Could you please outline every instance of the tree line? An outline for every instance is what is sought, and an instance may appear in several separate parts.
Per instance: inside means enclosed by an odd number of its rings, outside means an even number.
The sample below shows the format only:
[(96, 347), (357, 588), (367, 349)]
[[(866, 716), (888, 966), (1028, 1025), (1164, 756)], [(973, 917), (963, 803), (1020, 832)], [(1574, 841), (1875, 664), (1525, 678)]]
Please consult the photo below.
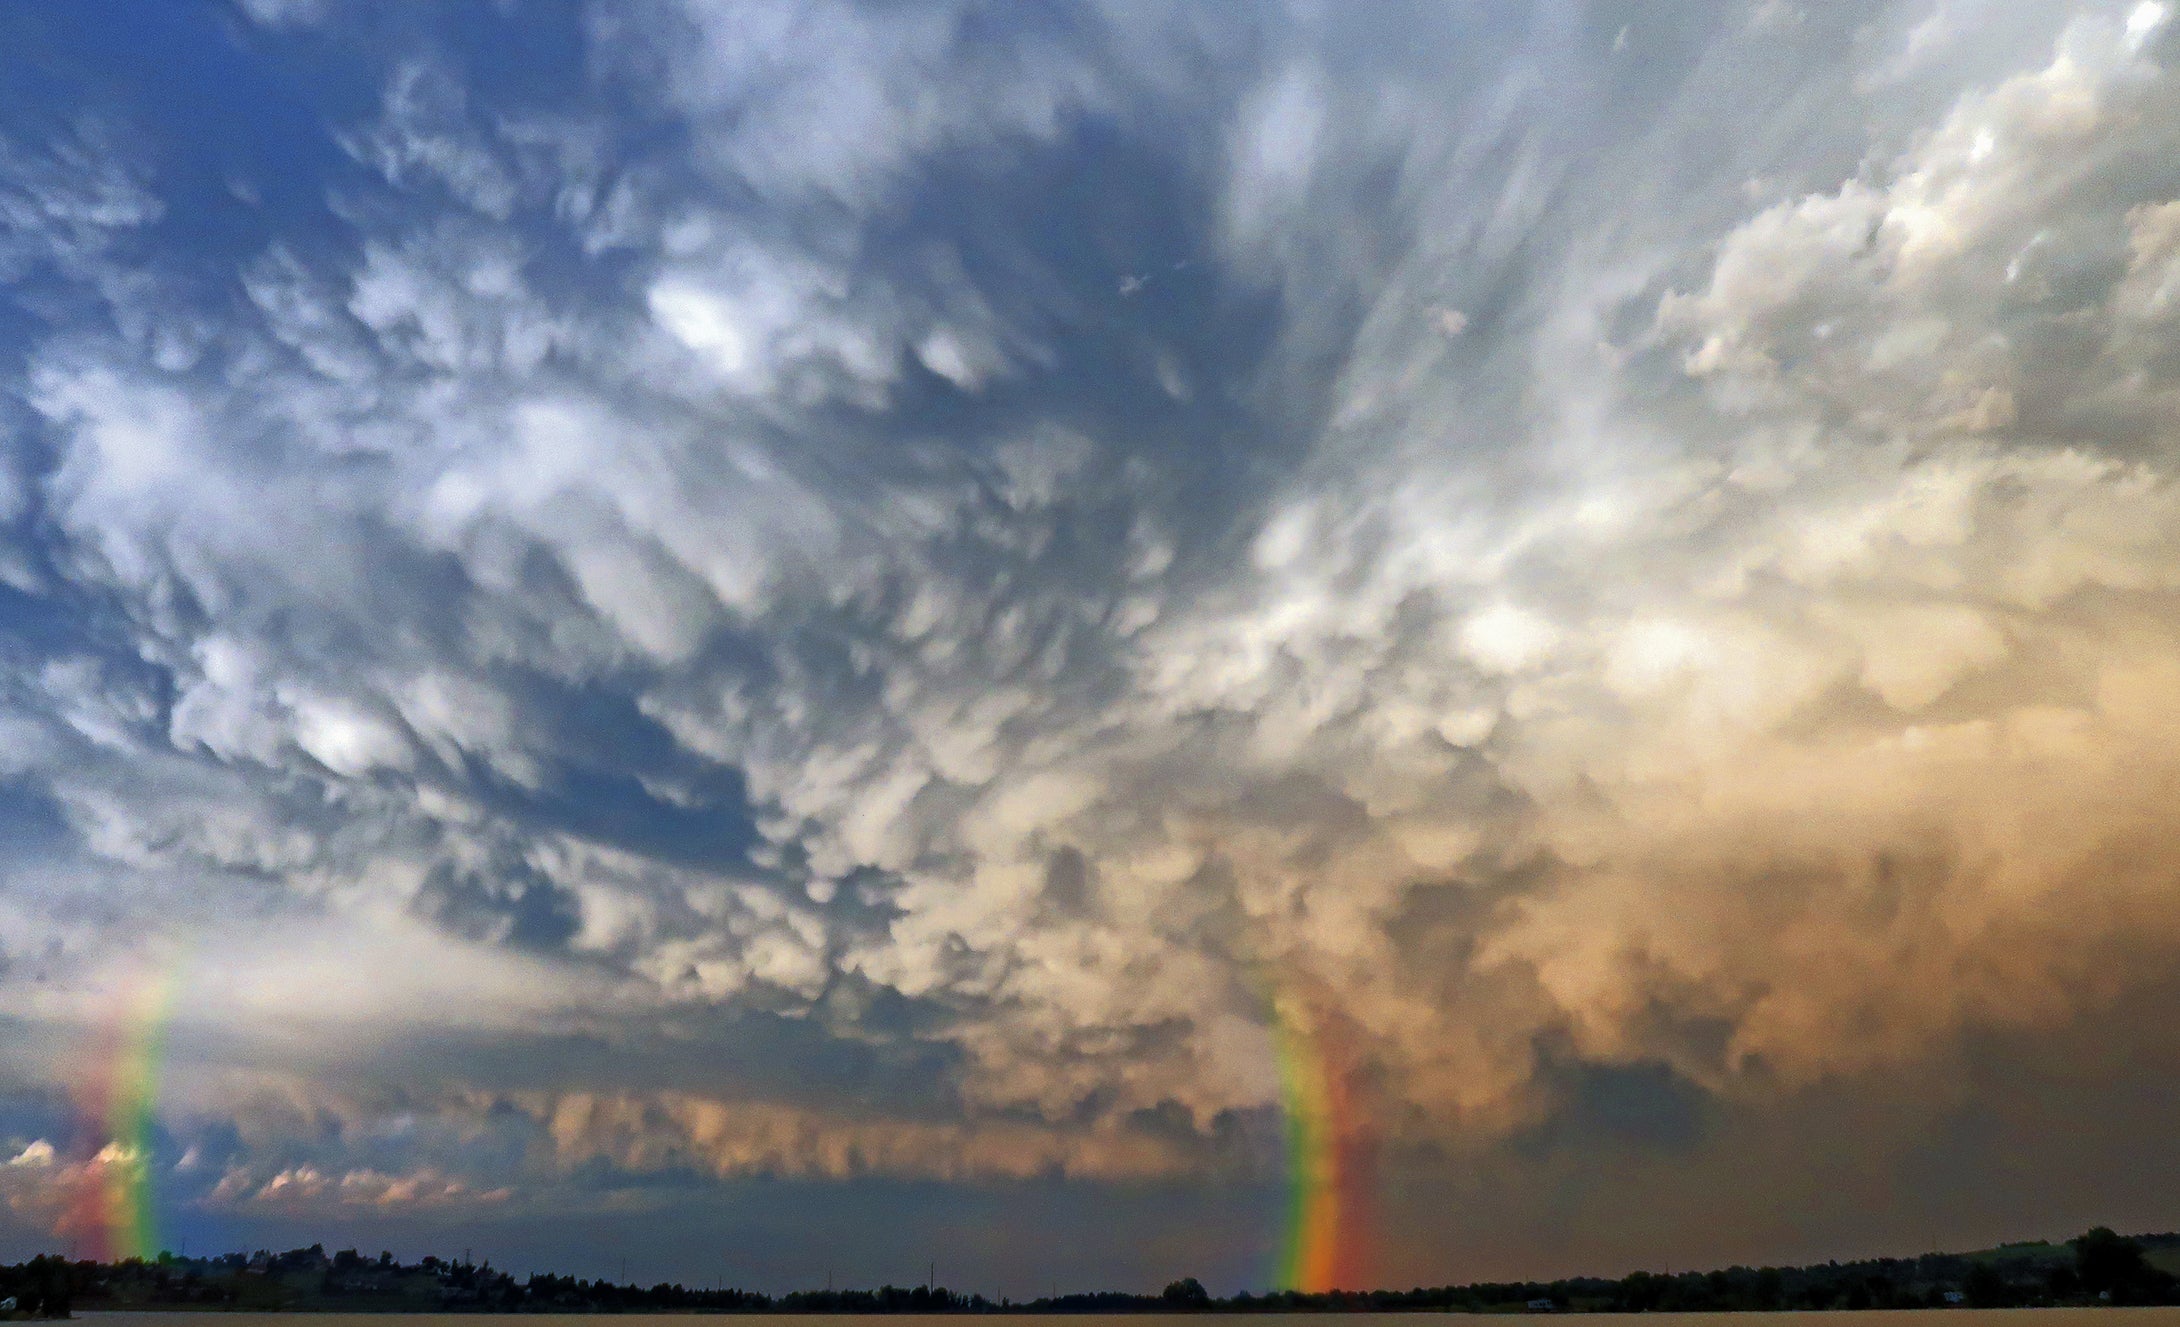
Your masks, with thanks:
[(1053, 1295), (1021, 1302), (929, 1286), (799, 1291), (777, 1296), (741, 1289), (635, 1284), (541, 1273), (520, 1278), (480, 1262), (429, 1257), (404, 1265), (387, 1252), (372, 1258), (351, 1249), (328, 1254), (323, 1247), (192, 1259), (170, 1255), (111, 1263), (43, 1256), (0, 1269), (0, 1318), (66, 1318), (74, 1308), (176, 1308), (370, 1311), (644, 1313), (669, 1312), (847, 1314), (921, 1313), (1456, 1312), (1686, 1312), (2180, 1304), (2180, 1282), (2152, 1257), (2180, 1257), (2180, 1233), (2126, 1237), (2101, 1226), (2063, 1244), (2023, 1244), (1971, 1253), (1677, 1273), (1637, 1272), (1624, 1277), (1476, 1283), (1396, 1290), (1211, 1294), (1194, 1277), (1174, 1281), (1157, 1294), (1105, 1291)]

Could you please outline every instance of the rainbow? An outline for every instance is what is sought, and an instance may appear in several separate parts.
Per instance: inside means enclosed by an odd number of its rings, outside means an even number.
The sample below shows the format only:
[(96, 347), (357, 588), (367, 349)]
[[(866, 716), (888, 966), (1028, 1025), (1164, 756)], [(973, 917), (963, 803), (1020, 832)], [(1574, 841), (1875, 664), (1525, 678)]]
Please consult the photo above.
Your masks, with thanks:
[(175, 982), (171, 970), (124, 987), (115, 1017), (98, 1043), (90, 1070), (80, 1078), (76, 1097), (80, 1131), (96, 1149), (82, 1169), (80, 1186), (59, 1230), (88, 1242), (82, 1255), (105, 1261), (155, 1257), (160, 1252), (152, 1177), (154, 1109)]
[(1367, 1284), (1371, 1232), (1371, 1149), (1355, 1092), (1354, 1071), (1341, 1049), (1350, 1044), (1341, 1020), (1318, 1002), (1288, 1000), (1276, 1003), (1273, 1029), (1285, 1122), (1287, 1185), (1284, 1235), (1274, 1276), (1276, 1287), (1309, 1293), (1362, 1288)]

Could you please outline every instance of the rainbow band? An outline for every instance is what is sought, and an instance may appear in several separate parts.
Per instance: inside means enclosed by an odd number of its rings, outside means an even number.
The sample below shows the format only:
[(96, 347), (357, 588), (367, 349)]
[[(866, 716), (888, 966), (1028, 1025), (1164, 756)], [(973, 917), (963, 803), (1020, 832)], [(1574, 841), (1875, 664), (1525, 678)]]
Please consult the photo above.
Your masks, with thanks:
[(1275, 1028), (1285, 1122), (1288, 1181), (1285, 1234), (1276, 1281), (1281, 1288), (1312, 1292), (1328, 1288), (1338, 1232), (1337, 1175), (1328, 1173), (1336, 1164), (1336, 1154), (1326, 1145), (1331, 1135), (1330, 1096), (1321, 1061), (1309, 1032), (1283, 1024)]
[(104, 1141), (85, 1171), (84, 1185), (64, 1223), (71, 1233), (90, 1238), (89, 1256), (102, 1260), (149, 1259), (160, 1253), (152, 1175), (154, 1108), (175, 984), (171, 970), (135, 984), (126, 991), (93, 1073), (83, 1083), (78, 1105), (87, 1127)]
[(1367, 1274), (1369, 1176), (1364, 1154), (1366, 1146), (1346, 1067), (1336, 1061), (1327, 1033), (1329, 1016), (1311, 1009), (1302, 1017), (1276, 1017), (1273, 1029), (1285, 1119), (1288, 1184), (1284, 1235), (1275, 1276), (1277, 1287), (1308, 1293), (1361, 1287)]
[(112, 1168), (114, 1183), (109, 1186), (110, 1234), (119, 1256), (150, 1258), (159, 1253), (154, 1189), (151, 1183), (152, 1129), (174, 983), (170, 974), (148, 984), (135, 1003), (125, 1041), (108, 1118), (110, 1131), (129, 1160)]

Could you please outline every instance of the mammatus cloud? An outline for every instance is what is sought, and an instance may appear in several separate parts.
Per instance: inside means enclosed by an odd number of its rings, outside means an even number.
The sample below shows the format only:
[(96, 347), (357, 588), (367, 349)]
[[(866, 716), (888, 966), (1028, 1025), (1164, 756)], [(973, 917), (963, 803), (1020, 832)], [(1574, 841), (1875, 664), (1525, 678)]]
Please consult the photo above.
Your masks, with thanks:
[[(972, 5), (604, 6), (558, 37), (583, 57), (512, 85), (464, 61), (508, 16), (355, 62), (371, 97), (314, 110), (322, 176), (300, 213), (227, 191), (238, 220), (216, 243), (178, 228), (190, 173), (118, 112), (0, 141), (0, 265), (19, 291), (0, 436), (2, 805), (39, 831), (3, 868), (0, 986), (24, 1101), (48, 1099), (120, 972), (182, 970), (169, 1140), (207, 1149), (193, 1202), (302, 1212), (555, 1201), (678, 1176), (1195, 1183), (1276, 1176), (1278, 1024), (1340, 1037), (1376, 1144), (1448, 1184), (1520, 1192), (1583, 1156), (1602, 1194), (1652, 1151), (1791, 1175), (1767, 1119), (1820, 1135), (1865, 1108), (1889, 1141), (1935, 1127), (1937, 1067), (1987, 1037), (2061, 1060), (2168, 971), (2174, 950), (2175, 497), (2180, 121), (2169, 10), (2147, 3), (1984, 14), (1907, 4), (1411, 18), (1091, 11), (1063, 25)], [(252, 4), (225, 40), (276, 69), (345, 17), (340, 5)], [(1455, 1215), (1387, 1253), (1389, 1274), (1437, 1277)], [(97, 1163), (93, 1153), (25, 1137), (10, 1177)], [(1655, 1250), (1708, 1248), (1696, 1214)]]
[(1098, 1179), (1141, 1179), (1166, 1174), (1186, 1163), (1181, 1149), (1110, 1127), (1065, 1131), (1029, 1123), (999, 1122), (979, 1127), (887, 1119), (859, 1120), (772, 1105), (751, 1105), (669, 1092), (640, 1096), (579, 1093), (516, 1097), (518, 1105), (542, 1124), (562, 1165), (602, 1159), (637, 1173), (686, 1164), (721, 1175), (817, 1176), (837, 1180), (872, 1174), (943, 1180), (1024, 1179), (1053, 1175)]

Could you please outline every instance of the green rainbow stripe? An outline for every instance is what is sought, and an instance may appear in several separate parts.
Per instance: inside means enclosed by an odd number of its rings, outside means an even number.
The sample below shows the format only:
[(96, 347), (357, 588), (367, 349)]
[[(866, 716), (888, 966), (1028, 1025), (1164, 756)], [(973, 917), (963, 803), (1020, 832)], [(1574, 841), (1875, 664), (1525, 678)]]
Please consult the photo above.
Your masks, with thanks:
[(1325, 1034), (1328, 1018), (1316, 1008), (1295, 1008), (1299, 1001), (1274, 1001), (1273, 1033), (1285, 1122), (1287, 1182), (1284, 1229), (1274, 1281), (1277, 1287), (1311, 1293), (1359, 1286), (1364, 1269), (1368, 1223), (1364, 1220), (1368, 1178), (1355, 1163), (1359, 1125), (1345, 1074), (1333, 1061)]
[(156, 1223), (155, 1194), (151, 1180), (153, 1151), (152, 1129), (174, 983), (170, 972), (148, 983), (135, 1003), (125, 1034), (108, 1121), (110, 1133), (130, 1159), (126, 1164), (111, 1168), (116, 1181), (110, 1194), (111, 1239), (118, 1256), (152, 1258), (160, 1251)]
[(1337, 1232), (1336, 1185), (1326, 1171), (1332, 1158), (1326, 1146), (1329, 1120), (1321, 1064), (1308, 1033), (1281, 1020), (1274, 1027), (1286, 1136), (1287, 1194), (1284, 1235), (1276, 1281), (1281, 1288), (1308, 1291), (1324, 1289)]

